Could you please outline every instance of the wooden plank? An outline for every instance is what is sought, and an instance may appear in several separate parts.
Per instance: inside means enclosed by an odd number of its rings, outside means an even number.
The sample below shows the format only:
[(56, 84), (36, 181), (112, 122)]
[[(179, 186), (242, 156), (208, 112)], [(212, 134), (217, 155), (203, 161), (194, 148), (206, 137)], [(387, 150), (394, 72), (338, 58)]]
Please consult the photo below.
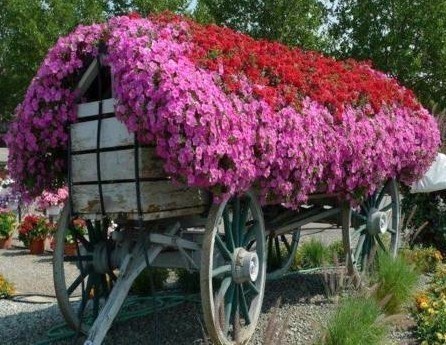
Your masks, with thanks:
[(82, 97), (88, 89), (94, 80), (97, 76), (99, 71), (99, 65), (97, 59), (94, 59), (92, 63), (89, 66), (79, 82), (76, 87), (76, 89), (78, 92), (78, 97)]
[[(203, 214), (209, 210), (207, 204), (202, 206), (171, 210), (157, 212), (151, 213), (143, 213), (143, 220), (148, 221), (178, 217), (185, 217), (189, 218), (189, 216)], [(113, 219), (121, 219), (124, 217), (128, 221), (138, 221), (139, 217), (137, 213), (126, 213), (125, 215), (122, 213), (112, 213), (108, 212), (107, 215)], [(94, 220), (103, 218), (100, 214), (94, 213), (79, 213), (79, 215), (86, 219)]]
[[(134, 149), (126, 149), (117, 151), (103, 152), (100, 153), (101, 174), (101, 179), (105, 181), (124, 180), (135, 179), (135, 174)], [(72, 155), (71, 170), (72, 168), (72, 180), (74, 183), (83, 182), (88, 182), (97, 181), (97, 170), (96, 153)], [(155, 148), (140, 148), (139, 155), (139, 178), (167, 178), (163, 168), (163, 161), (156, 156), (155, 152)]]
[[(99, 101), (93, 101), (95, 102), (82, 103), (78, 104), (78, 108), (77, 115), (78, 113), (78, 118), (83, 118), (91, 116), (97, 116), (99, 113)], [(104, 115), (114, 113), (115, 101), (117, 101), (113, 98), (109, 98), (102, 101), (102, 112)]]
[[(119, 146), (134, 145), (134, 135), (129, 132), (124, 124), (119, 121), (114, 117), (112, 118), (102, 119), (101, 130), (100, 148), (109, 148)], [(97, 136), (98, 120), (82, 122), (71, 125), (71, 147), (73, 152), (79, 151), (96, 149), (97, 143)]]
[[(144, 213), (154, 213), (171, 210), (203, 206), (209, 204), (208, 195), (203, 190), (181, 186), (177, 186), (169, 181), (146, 181), (141, 183), (141, 200)], [(107, 213), (137, 213), (136, 186), (134, 182), (128, 183), (115, 183), (102, 185), (103, 191), (105, 209)], [(73, 205), (75, 213), (81, 213), (94, 214), (101, 213), (99, 193), (97, 185), (75, 185), (72, 187), (73, 199)]]

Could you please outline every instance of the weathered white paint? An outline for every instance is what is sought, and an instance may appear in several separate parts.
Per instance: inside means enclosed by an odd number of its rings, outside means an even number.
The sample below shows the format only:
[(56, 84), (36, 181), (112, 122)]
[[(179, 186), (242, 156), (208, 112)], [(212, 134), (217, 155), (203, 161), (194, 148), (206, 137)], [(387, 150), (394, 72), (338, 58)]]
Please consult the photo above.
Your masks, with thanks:
[[(165, 211), (172, 211), (180, 209), (195, 208), (208, 205), (209, 202), (207, 193), (199, 189), (175, 185), (170, 181), (149, 181), (141, 182), (140, 187), (142, 210), (145, 213), (159, 213)], [(104, 206), (106, 213), (129, 213), (138, 214), (136, 186), (134, 182), (123, 183), (103, 184), (102, 186), (104, 201)], [(89, 214), (101, 214), (99, 191), (98, 185), (94, 185), (75, 185), (72, 187), (73, 201), (73, 205), (75, 212)], [(160, 218), (158, 215), (154, 218)]]
[[(94, 116), (99, 115), (99, 101), (93, 101), (95, 102), (91, 102), (78, 104), (78, 118), (84, 118), (90, 116)], [(109, 114), (114, 113), (115, 101), (114, 97), (109, 99), (106, 99), (102, 101), (102, 114)]]
[[(100, 152), (101, 180), (106, 181), (136, 179), (135, 174), (134, 149), (126, 149), (117, 151), (104, 152)], [(88, 182), (97, 181), (97, 157), (95, 152), (88, 154), (84, 154), (72, 155), (72, 179), (74, 183), (81, 182)], [(155, 148), (139, 148), (139, 178), (166, 178), (163, 167), (163, 161), (156, 156), (155, 152)]]
[[(124, 124), (119, 121), (114, 117), (102, 120), (101, 129), (100, 148), (108, 148), (127, 145), (133, 145), (134, 141), (134, 135), (129, 132)], [(98, 120), (82, 122), (71, 125), (71, 147), (73, 152), (84, 150), (96, 149), (97, 145), (97, 138)]]

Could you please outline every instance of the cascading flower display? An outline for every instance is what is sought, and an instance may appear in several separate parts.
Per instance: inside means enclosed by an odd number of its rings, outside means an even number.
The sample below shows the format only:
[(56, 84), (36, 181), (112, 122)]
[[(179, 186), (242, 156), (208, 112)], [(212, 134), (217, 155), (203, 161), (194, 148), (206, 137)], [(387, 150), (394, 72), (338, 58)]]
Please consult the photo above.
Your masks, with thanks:
[(433, 160), (439, 145), (439, 132), (435, 120), (417, 101), (412, 92), (399, 85), (395, 80), (371, 68), (369, 64), (352, 61), (338, 61), (314, 52), (292, 49), (277, 43), (256, 40), (226, 28), (200, 25), (182, 17), (164, 14), (148, 18), (132, 16), (114, 17), (104, 24), (78, 27), (72, 34), (59, 40), (49, 53), (27, 91), (24, 102), (17, 108), (16, 119), (11, 126), (6, 139), (10, 149), (9, 166), (21, 192), (33, 197), (64, 182), (66, 167), (63, 152), (67, 146), (69, 124), (76, 121), (74, 85), (89, 63), (97, 54), (100, 41), (107, 48), (103, 60), (113, 76), (117, 118), (144, 143), (155, 143), (158, 156), (164, 161), (165, 172), (180, 182), (211, 190), (218, 199), (256, 187), (264, 202), (279, 202), (294, 208), (305, 202), (310, 194), (317, 191), (340, 192), (351, 199), (366, 196), (387, 178), (396, 177), (409, 184), (422, 174)]

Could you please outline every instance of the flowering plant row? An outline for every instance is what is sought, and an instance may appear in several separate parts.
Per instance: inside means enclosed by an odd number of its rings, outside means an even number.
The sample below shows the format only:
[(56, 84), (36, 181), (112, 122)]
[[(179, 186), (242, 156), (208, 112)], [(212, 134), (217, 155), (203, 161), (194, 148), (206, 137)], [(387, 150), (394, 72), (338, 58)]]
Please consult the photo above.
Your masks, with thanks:
[(326, 192), (341, 191), (347, 196), (355, 198), (367, 195), (387, 178), (396, 177), (408, 183), (419, 177), (431, 163), (439, 144), (439, 134), (436, 122), (416, 100), (412, 93), (387, 76), (374, 70), (367, 64), (349, 60), (342, 63), (316, 53), (289, 48), (276, 43), (255, 40), (242, 34), (216, 26), (202, 26), (180, 17), (167, 14), (150, 18), (116, 17), (104, 24), (78, 27), (70, 36), (61, 38), (48, 54), (28, 90), (24, 101), (17, 109), (17, 118), (11, 126), (6, 139), (10, 148), (9, 165), (22, 193), (34, 196), (63, 183), (66, 167), (63, 151), (67, 146), (69, 124), (76, 121), (75, 82), (92, 58), (97, 56), (100, 41), (108, 48), (103, 62), (110, 67), (114, 82), (114, 93), (117, 100), (116, 115), (142, 143), (156, 143), (156, 153), (163, 159), (166, 172), (179, 182), (211, 190), (218, 197), (225, 197), (257, 185), (263, 201), (281, 202), (290, 207), (296, 207), (307, 199), (308, 195), (323, 187)]

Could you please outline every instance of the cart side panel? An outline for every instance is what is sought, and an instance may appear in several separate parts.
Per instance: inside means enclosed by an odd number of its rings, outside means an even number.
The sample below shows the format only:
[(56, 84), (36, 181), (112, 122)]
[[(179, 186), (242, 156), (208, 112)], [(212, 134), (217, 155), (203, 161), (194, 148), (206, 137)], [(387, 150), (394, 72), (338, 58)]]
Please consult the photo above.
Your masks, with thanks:
[[(164, 171), (162, 160), (156, 156), (156, 151), (154, 147), (143, 146), (135, 150), (135, 139), (134, 134), (130, 133), (124, 125), (114, 117), (114, 99), (102, 100), (102, 112), (103, 118), (99, 119), (99, 102), (91, 102), (78, 105), (79, 122), (71, 126), (71, 188), (73, 208), (75, 213), (87, 216), (100, 215), (102, 212), (99, 192), (102, 188), (104, 207), (104, 212), (109, 215), (126, 213), (128, 218), (136, 218), (138, 214), (138, 206), (137, 186), (135, 170), (135, 152), (138, 152), (138, 176), (140, 183), (140, 195), (144, 219), (155, 219), (196, 214), (205, 212), (210, 202), (208, 193), (203, 190), (174, 184)], [(101, 189), (98, 183), (99, 178), (98, 169), (100, 170)], [(100, 136), (98, 141), (98, 132), (100, 122)]]
[[(203, 208), (207, 205), (209, 201), (206, 193), (198, 189), (179, 186), (174, 185), (171, 181), (166, 180), (164, 181), (149, 181), (141, 182), (140, 186), (142, 207), (144, 213), (153, 213), (181, 209)], [(124, 183), (108, 183), (102, 185), (104, 200), (104, 206), (106, 213), (131, 213), (138, 214), (137, 203), (136, 187), (134, 182), (126, 182)], [(101, 210), (98, 184), (92, 184), (90, 185), (74, 185), (72, 188), (74, 209), (79, 213), (86, 214), (100, 214)]]

